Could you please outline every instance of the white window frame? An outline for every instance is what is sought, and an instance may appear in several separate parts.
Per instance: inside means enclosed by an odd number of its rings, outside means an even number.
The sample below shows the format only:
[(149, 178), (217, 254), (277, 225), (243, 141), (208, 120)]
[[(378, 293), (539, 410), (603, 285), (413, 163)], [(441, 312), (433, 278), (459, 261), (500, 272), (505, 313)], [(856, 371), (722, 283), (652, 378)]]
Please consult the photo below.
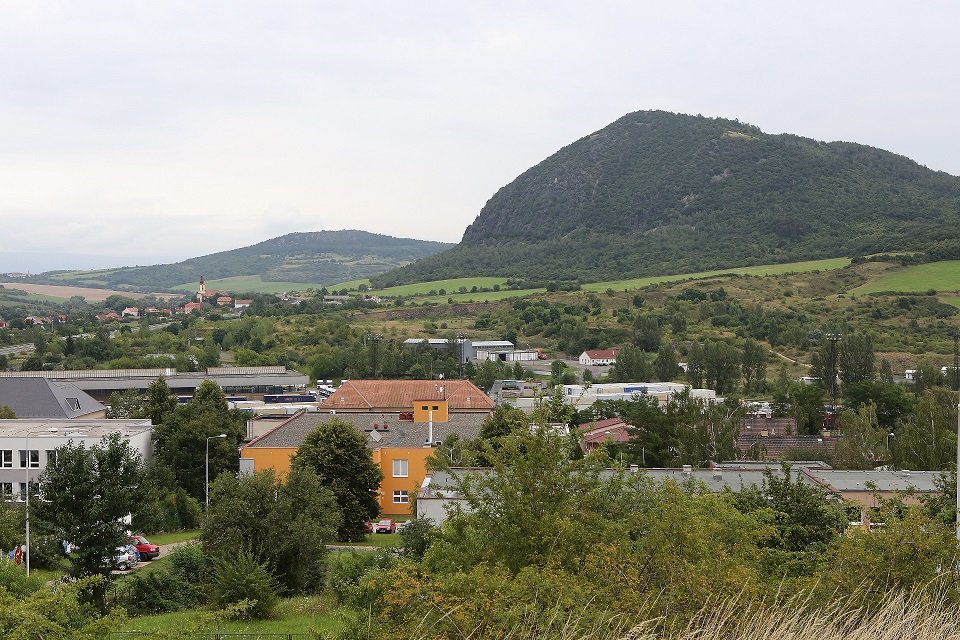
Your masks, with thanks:
[(409, 504), (410, 500), (409, 492), (401, 490), (395, 490), (393, 493), (393, 504)]
[(0, 495), (10, 497), (14, 497), (13, 488), (13, 482), (0, 482)]
[(13, 468), (13, 450), (0, 450), (0, 468)]
[(32, 450), (20, 450), (21, 456), (20, 462), (21, 464), (20, 468), (40, 468), (40, 457), (39, 450), (34, 449)]
[(409, 459), (394, 459), (392, 462), (392, 470), (393, 472), (392, 477), (397, 478), (404, 478), (409, 477)]

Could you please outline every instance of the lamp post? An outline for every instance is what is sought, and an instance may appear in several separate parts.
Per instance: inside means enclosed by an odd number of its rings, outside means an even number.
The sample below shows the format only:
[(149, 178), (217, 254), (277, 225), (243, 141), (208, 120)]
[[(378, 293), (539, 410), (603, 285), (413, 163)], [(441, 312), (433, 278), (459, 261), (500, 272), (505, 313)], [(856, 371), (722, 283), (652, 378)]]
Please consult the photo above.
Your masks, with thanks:
[[(30, 515), (29, 511), (30, 481), (31, 458), (30, 453), (30, 436), (32, 433), (39, 434), (44, 432), (32, 432), (28, 430), (25, 435), (26, 440), (24, 461), (25, 469), (25, 535), (24, 558), (26, 574), (29, 578), (30, 572)], [(54, 427), (50, 427), (45, 433), (54, 434), (58, 432), (58, 428)], [(39, 465), (39, 451), (38, 453), (38, 467)]]
[(205, 511), (209, 511), (209, 452), (210, 440), (215, 439), (225, 439), (228, 434), (222, 433), (215, 436), (206, 437), (205, 471)]

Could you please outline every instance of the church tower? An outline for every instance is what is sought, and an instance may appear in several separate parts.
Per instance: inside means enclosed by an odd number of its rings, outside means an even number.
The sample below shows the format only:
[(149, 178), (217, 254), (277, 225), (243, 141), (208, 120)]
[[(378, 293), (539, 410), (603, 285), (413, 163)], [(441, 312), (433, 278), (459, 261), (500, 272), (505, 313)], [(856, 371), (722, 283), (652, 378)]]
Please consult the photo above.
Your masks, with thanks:
[(201, 275), (199, 282), (199, 286), (197, 294), (197, 298), (198, 302), (202, 303), (206, 296), (206, 289), (204, 279)]

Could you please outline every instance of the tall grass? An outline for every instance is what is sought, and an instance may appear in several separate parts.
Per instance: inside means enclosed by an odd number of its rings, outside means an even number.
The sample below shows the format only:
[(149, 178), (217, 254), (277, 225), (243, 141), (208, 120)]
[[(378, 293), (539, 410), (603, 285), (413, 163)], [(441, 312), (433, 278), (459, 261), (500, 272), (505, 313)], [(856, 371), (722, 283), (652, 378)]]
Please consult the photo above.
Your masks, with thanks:
[(453, 610), (432, 621), (425, 619), (410, 637), (419, 640), (446, 638), (453, 640), (484, 640), (490, 636), (503, 640), (524, 640), (530, 638), (557, 640), (915, 640), (960, 640), (960, 613), (956, 606), (918, 591), (914, 593), (895, 593), (888, 595), (877, 608), (849, 607), (842, 600), (825, 608), (811, 607), (801, 600), (773, 605), (746, 605), (735, 598), (703, 609), (686, 623), (674, 624), (665, 616), (651, 616), (631, 619), (625, 616), (597, 616), (585, 609), (577, 614), (556, 609), (522, 621), (505, 633), (486, 629), (462, 629), (441, 623), (453, 616)]

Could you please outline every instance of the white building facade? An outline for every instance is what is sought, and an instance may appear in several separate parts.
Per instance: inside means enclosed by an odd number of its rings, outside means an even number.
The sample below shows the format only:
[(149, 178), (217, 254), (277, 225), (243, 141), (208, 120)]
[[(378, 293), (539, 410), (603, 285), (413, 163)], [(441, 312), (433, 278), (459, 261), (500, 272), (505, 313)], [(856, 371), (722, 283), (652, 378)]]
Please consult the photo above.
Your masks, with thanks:
[(16, 500), (25, 493), (26, 483), (36, 481), (50, 463), (55, 460), (57, 448), (72, 443), (77, 444), (82, 443), (88, 448), (99, 443), (105, 436), (116, 433), (129, 442), (132, 448), (138, 452), (145, 462), (152, 457), (152, 426), (149, 419), (131, 420), (117, 419), (72, 420), (68, 419), (0, 419), (0, 495), (12, 497)]

